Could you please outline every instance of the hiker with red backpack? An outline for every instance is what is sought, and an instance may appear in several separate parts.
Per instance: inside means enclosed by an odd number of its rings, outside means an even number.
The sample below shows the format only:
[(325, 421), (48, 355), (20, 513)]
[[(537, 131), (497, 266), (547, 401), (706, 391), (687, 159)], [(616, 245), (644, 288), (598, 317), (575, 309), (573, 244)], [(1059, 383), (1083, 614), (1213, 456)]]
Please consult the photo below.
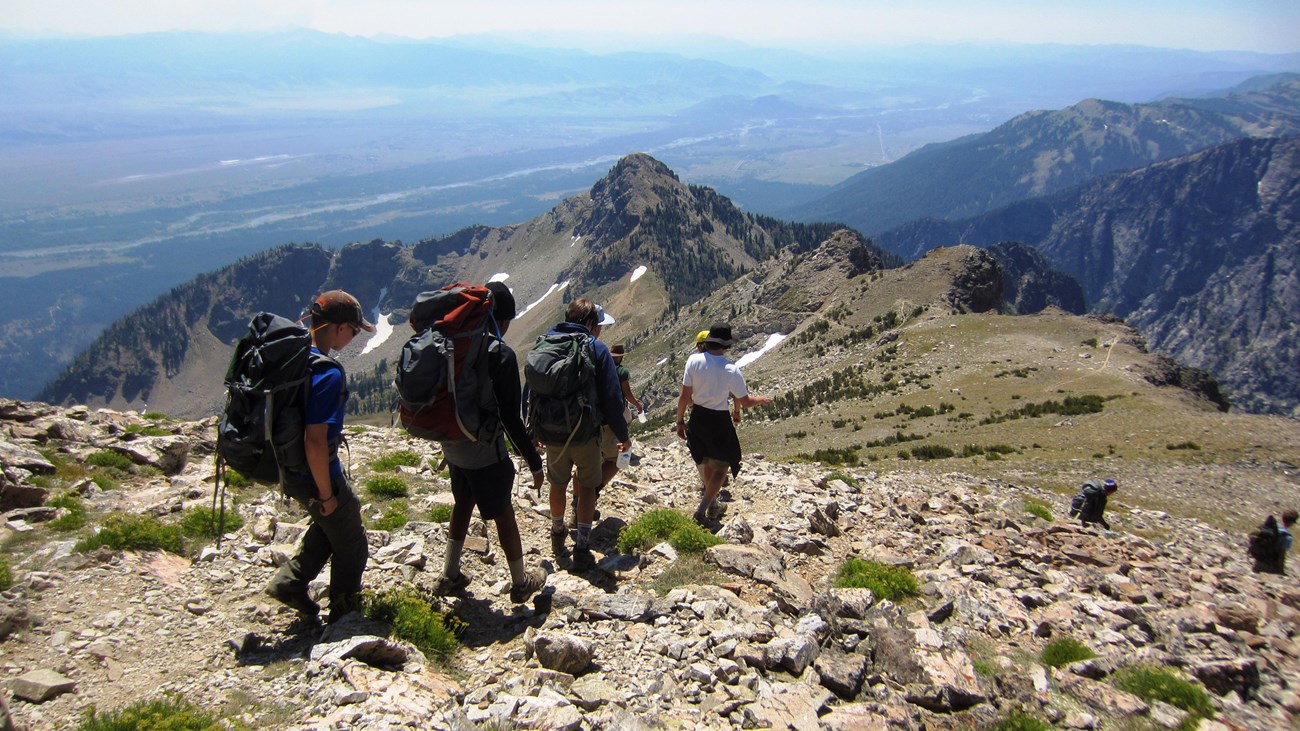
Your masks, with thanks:
[(304, 446), (307, 470), (286, 472), (283, 491), (305, 508), (312, 520), (294, 556), (277, 571), (265, 593), (297, 611), (303, 621), (315, 623), (320, 607), (309, 595), (308, 585), (321, 571), (327, 561), (331, 562), (328, 622), (335, 622), (347, 613), (360, 609), (361, 578), (368, 560), (368, 546), (359, 503), (350, 486), (338, 456), (338, 448), (341, 443), (347, 397), (346, 375), (340, 363), (328, 357), (331, 351), (343, 349), (360, 331), (374, 332), (374, 326), (365, 320), (359, 300), (342, 290), (330, 290), (315, 298), (310, 308), (311, 375), (305, 414)]
[(502, 340), (517, 312), (514, 297), (505, 283), (492, 282), (485, 286), (459, 283), (419, 295), (410, 313), (410, 323), (416, 334), (403, 347), (396, 380), (402, 424), (411, 434), (439, 441), (448, 467), (454, 500), (442, 573), (433, 589), (439, 596), (462, 592), (472, 580), (461, 568), (462, 551), (475, 506), (484, 522), (494, 522), (511, 578), (510, 600), (517, 604), (526, 602), (546, 584), (546, 572), (540, 568), (526, 568), (512, 498), (516, 468), (504, 442), (507, 437), (530, 467), (534, 490), (540, 490), (544, 465), (521, 420), (521, 393), (516, 355)]

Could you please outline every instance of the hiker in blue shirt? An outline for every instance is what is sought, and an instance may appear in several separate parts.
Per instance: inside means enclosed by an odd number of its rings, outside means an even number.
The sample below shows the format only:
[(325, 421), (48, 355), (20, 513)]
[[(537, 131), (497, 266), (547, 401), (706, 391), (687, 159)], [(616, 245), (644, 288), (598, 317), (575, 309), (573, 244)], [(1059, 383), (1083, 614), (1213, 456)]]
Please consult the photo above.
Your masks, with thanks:
[[(327, 621), (332, 622), (360, 608), (361, 578), (368, 560), (368, 546), (359, 503), (350, 486), (338, 456), (347, 398), (346, 375), (337, 362), (323, 362), (313, 365), (311, 388), (307, 406), (304, 444), (309, 473), (288, 473), (284, 492), (298, 502), (308, 513), (311, 521), (294, 556), (277, 571), (267, 589), (267, 594), (299, 612), (300, 619), (314, 624), (321, 608), (309, 595), (308, 586), (330, 560), (329, 613)], [(374, 326), (365, 320), (358, 299), (341, 290), (330, 290), (316, 298), (310, 308), (312, 351), (324, 355), (347, 346), (360, 331), (374, 332)]]
[(577, 502), (577, 521), (572, 568), (579, 571), (593, 568), (595, 561), (590, 549), (589, 539), (595, 512), (597, 491), (604, 481), (604, 463), (615, 461), (619, 453), (627, 450), (630, 442), (627, 422), (623, 415), (623, 397), (614, 361), (607, 346), (598, 340), (602, 327), (613, 323), (615, 319), (605, 313), (602, 307), (588, 299), (582, 298), (570, 302), (566, 309), (565, 321), (554, 326), (547, 334), (579, 334), (591, 336), (590, 342), (595, 365), (597, 416), (612, 432), (615, 441), (602, 443), (600, 431), (590, 440), (565, 444), (544, 443), (547, 474), (550, 485), (549, 507), (552, 520), (552, 549), (560, 559), (565, 551), (564, 541), (567, 535), (565, 516), (567, 485), (572, 478)]

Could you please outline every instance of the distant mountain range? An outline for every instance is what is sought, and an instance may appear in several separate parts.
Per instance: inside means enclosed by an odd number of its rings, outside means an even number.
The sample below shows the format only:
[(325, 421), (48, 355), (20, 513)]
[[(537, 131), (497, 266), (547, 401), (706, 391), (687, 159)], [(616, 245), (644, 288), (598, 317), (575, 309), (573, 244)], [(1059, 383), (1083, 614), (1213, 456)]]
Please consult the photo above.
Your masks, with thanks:
[(1279, 137), (1300, 133), (1300, 81), (1290, 74), (1283, 83), (1214, 98), (1170, 99), (1148, 104), (1127, 104), (1091, 99), (1061, 110), (1027, 112), (984, 134), (928, 145), (894, 162), (856, 174), (819, 199), (781, 212), (799, 220), (837, 220), (871, 235), (920, 219), (956, 219), (974, 216), (1023, 199), (1056, 193), (1109, 172), (1134, 169), (1243, 137)]

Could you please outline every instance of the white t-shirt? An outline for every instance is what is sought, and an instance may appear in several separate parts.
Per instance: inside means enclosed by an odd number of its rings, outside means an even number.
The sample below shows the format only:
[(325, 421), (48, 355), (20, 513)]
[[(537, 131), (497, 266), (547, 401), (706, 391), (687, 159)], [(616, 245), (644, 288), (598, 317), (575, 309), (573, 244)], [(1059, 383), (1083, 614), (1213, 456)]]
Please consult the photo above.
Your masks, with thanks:
[(691, 388), (693, 403), (709, 409), (724, 411), (728, 410), (728, 397), (748, 397), (747, 385), (739, 368), (723, 355), (717, 355), (705, 352), (698, 352), (690, 356), (686, 362), (682, 385)]

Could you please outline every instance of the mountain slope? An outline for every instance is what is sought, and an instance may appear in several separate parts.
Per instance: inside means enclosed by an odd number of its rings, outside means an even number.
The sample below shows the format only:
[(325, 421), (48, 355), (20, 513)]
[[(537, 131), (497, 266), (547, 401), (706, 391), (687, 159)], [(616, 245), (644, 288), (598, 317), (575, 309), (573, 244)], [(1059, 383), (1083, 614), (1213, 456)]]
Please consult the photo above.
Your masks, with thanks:
[(787, 213), (800, 220), (839, 220), (870, 235), (922, 218), (954, 219), (973, 216), (1022, 199), (1054, 193), (1106, 173), (1140, 167), (1242, 137), (1282, 136), (1300, 133), (1300, 81), (1293, 80), (1262, 91), (1246, 92), (1221, 98), (1165, 100), (1150, 104), (1127, 104), (1091, 99), (1061, 110), (1027, 112), (987, 133), (924, 147), (895, 162), (856, 174), (824, 197)]
[(1233, 142), (1132, 172), (1113, 175), (1060, 194), (1014, 204), (976, 218), (956, 222), (922, 221), (880, 235), (880, 245), (907, 254), (958, 241), (983, 246), (1014, 239), (1037, 247), (1053, 266), (1079, 280), (1091, 310), (1122, 316), (1148, 339), (1152, 348), (1212, 374), (1228, 389), (1233, 405), (1247, 410), (1300, 415), (1300, 376), (1294, 365), (1300, 357), (1300, 337), (1292, 320), (1300, 308), (1300, 138), (1250, 139)]
[[(620, 336), (650, 329), (666, 314), (735, 279), (778, 251), (807, 252), (831, 235), (833, 226), (792, 224), (743, 212), (709, 188), (685, 185), (663, 163), (641, 153), (625, 157), (587, 193), (567, 199), (544, 215), (520, 225), (500, 227), (479, 226), (409, 245), (381, 240), (351, 244), (334, 253), (313, 245), (283, 247), (198, 278), (119, 320), (41, 392), (43, 401), (143, 407), (192, 418), (213, 412), (219, 405), (228, 347), (254, 312), (268, 310), (296, 318), (316, 292), (338, 287), (354, 293), (382, 324), (381, 332), (353, 343), (344, 354), (350, 375), (365, 379), (354, 391), (355, 408), (363, 412), (387, 412), (391, 407), (388, 368), (405, 338), (406, 312), (418, 292), (454, 282), (506, 277), (523, 312), (510, 333), (511, 344), (519, 345), (561, 318), (564, 301), (580, 296), (596, 296), (619, 318)], [(879, 251), (872, 253), (876, 261), (895, 260)]]

